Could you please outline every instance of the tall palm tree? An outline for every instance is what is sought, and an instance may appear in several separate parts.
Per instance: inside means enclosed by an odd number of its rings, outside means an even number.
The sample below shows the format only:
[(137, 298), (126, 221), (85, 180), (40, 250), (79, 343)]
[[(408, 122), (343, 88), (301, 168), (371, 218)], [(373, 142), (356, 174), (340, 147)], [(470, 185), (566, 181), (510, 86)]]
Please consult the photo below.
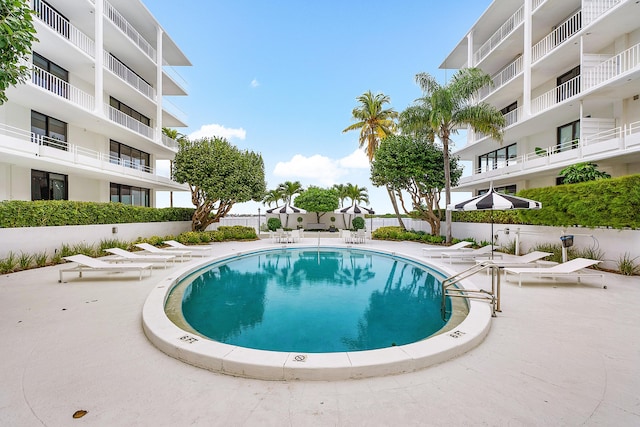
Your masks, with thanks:
[[(381, 93), (373, 95), (371, 91), (368, 91), (356, 98), (360, 105), (352, 110), (352, 119), (356, 122), (343, 130), (343, 133), (354, 130), (360, 130), (359, 145), (361, 148), (366, 146), (366, 150), (369, 162), (373, 161), (377, 149), (381, 140), (390, 135), (394, 134), (396, 130), (396, 120), (399, 115), (396, 111), (391, 108), (385, 109), (384, 105), (390, 102), (390, 97)], [(405, 227), (398, 208), (395, 194), (391, 188), (387, 186), (388, 193), (400, 225), (404, 229)]]
[(365, 187), (361, 187), (348, 183), (346, 189), (347, 196), (352, 202), (352, 206), (360, 202), (369, 203), (368, 191)]
[[(420, 73), (416, 75), (416, 80), (423, 93), (423, 97), (419, 98), (415, 104), (403, 112), (400, 118), (400, 128), (405, 132), (421, 135), (433, 141), (436, 135), (443, 145), (444, 157), (445, 192), (446, 205), (451, 204), (451, 177), (449, 160), (451, 135), (457, 133), (459, 129), (469, 127), (474, 131), (484, 133), (497, 141), (502, 142), (505, 119), (499, 110), (487, 103), (474, 103), (474, 95), (484, 86), (493, 84), (491, 77), (478, 68), (465, 68), (456, 72), (449, 83), (445, 85), (439, 84), (434, 77), (426, 73)], [(446, 242), (451, 243), (451, 211), (446, 210)]]
[[(347, 187), (346, 185), (342, 184), (334, 184), (332, 188), (336, 191), (337, 194), (340, 201), (340, 207), (344, 207), (344, 200), (348, 198), (350, 198), (349, 197), (346, 191)], [(351, 185), (349, 182), (347, 185)]]
[(289, 181), (285, 181), (285, 182), (279, 185), (277, 190), (281, 193), (281, 199), (287, 204), (291, 206), (293, 201), (293, 197), (298, 194), (301, 194), (304, 190), (301, 183), (298, 181), (293, 182)]

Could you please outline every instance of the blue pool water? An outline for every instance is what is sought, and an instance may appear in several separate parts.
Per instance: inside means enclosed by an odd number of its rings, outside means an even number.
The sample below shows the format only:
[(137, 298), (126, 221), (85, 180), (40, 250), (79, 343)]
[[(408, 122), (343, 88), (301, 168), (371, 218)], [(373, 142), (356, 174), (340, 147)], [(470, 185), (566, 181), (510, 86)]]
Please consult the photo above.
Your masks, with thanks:
[(255, 349), (290, 352), (335, 352), (368, 350), (406, 344), (424, 339), (437, 331), (446, 323), (441, 314), (441, 285), (442, 275), (426, 266), (381, 253), (356, 249), (309, 248), (305, 249), (280, 249), (241, 256), (227, 261), (215, 263), (199, 271), (184, 288), (181, 307), (184, 318), (192, 328), (202, 335), (220, 342)]

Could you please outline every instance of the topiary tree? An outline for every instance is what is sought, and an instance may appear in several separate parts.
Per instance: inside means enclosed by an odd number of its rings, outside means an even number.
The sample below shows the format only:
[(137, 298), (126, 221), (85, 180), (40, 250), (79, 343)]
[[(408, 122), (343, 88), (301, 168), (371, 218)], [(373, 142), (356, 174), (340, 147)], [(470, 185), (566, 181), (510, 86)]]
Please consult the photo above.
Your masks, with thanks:
[(301, 208), (309, 212), (315, 212), (317, 216), (317, 223), (320, 223), (320, 219), (325, 213), (335, 211), (339, 206), (339, 197), (334, 189), (325, 189), (311, 186), (297, 197), (295, 202), (297, 207)]
[(0, 0), (0, 105), (7, 101), (6, 91), (9, 87), (25, 81), (29, 76), (29, 66), (25, 64), (21, 65), (20, 61), (30, 54), (33, 42), (37, 41), (32, 19), (34, 12), (30, 6), (30, 2), (22, 0)]
[(180, 183), (187, 183), (190, 189), (193, 203), (196, 207), (192, 220), (192, 231), (203, 231), (212, 223), (217, 222), (229, 212), (235, 203), (242, 203), (250, 200), (261, 201), (266, 189), (263, 158), (254, 152), (240, 150), (223, 138), (215, 137), (190, 141), (186, 139), (179, 142), (179, 150), (175, 157), (173, 165), (173, 178)]
[(355, 217), (352, 221), (353, 228), (356, 230), (363, 229), (365, 228), (365, 220), (361, 217)]
[(611, 175), (605, 172), (600, 171), (597, 169), (598, 165), (592, 162), (582, 162), (567, 167), (560, 171), (560, 174), (563, 178), (563, 184), (572, 184), (582, 182), (586, 182), (601, 179), (607, 179), (611, 178)]

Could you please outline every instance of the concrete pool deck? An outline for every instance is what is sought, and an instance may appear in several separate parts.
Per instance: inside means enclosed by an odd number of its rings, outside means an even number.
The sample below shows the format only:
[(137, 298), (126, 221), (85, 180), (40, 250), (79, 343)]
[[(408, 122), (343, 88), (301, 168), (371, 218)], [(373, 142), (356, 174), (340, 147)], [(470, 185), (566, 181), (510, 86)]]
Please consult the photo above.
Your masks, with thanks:
[[(159, 281), (181, 266), (180, 262), (169, 270), (158, 269), (140, 282), (135, 275), (91, 274), (81, 280), (69, 276), (67, 283), (57, 284), (59, 265), (0, 276), (0, 336), (2, 343), (0, 370), (0, 425), (15, 426), (48, 425), (130, 426), (201, 425), (205, 426), (324, 425), (599, 425), (640, 426), (640, 278), (605, 273), (606, 290), (601, 288), (599, 278), (586, 278), (579, 284), (532, 284), (502, 283), (502, 309), (483, 342), (463, 355), (417, 372), (382, 377), (339, 381), (267, 381), (239, 378), (203, 370), (167, 356), (151, 344), (142, 331), (141, 312), (146, 298)], [(364, 246), (418, 256), (424, 244), (368, 241)], [(267, 245), (269, 241), (215, 243), (215, 254), (250, 250)], [(488, 286), (488, 276), (478, 274), (473, 280), (477, 286)], [(77, 421), (71, 417), (77, 409), (89, 412)], [(454, 264), (452, 268), (462, 270), (470, 264)], [(324, 244), (334, 244), (336, 239), (322, 239)]]

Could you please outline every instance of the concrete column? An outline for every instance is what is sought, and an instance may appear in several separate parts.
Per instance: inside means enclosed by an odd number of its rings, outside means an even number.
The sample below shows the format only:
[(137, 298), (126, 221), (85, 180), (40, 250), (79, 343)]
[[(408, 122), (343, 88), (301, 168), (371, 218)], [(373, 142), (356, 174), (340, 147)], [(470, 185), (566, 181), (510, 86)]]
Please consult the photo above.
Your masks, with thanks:
[(474, 50), (474, 30), (472, 29), (467, 35), (467, 50), (468, 48), (467, 57), (467, 67), (470, 68), (475, 66), (473, 58)]
[(524, 35), (523, 58), (523, 94), (522, 117), (523, 122), (531, 116), (531, 93), (532, 89), (531, 84), (532, 42), (532, 7), (531, 0), (524, 0)]
[(95, 47), (95, 78), (94, 94), (95, 100), (94, 111), (97, 116), (104, 116), (104, 64), (104, 9), (102, 0), (97, 0), (95, 3), (94, 19), (95, 17), (95, 31), (94, 35)]
[(163, 96), (162, 98), (163, 88), (162, 82), (163, 74), (163, 31), (159, 24), (157, 27), (156, 46), (156, 119), (155, 124), (156, 142), (161, 143), (162, 131), (162, 104)]

